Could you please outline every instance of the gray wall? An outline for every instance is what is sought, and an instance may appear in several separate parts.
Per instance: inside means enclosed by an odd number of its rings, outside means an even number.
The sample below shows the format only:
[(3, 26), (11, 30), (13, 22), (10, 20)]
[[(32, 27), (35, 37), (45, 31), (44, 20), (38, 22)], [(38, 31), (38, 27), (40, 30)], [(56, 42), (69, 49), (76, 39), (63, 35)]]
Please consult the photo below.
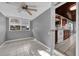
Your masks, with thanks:
[(7, 37), (6, 41), (7, 40), (10, 40), (22, 38), (32, 37), (33, 36), (32, 31), (33, 30), (27, 31), (24, 30), (20, 31), (9, 31), (9, 19), (7, 17), (6, 21), (6, 25), (7, 33), (6, 31)]
[(37, 40), (38, 40), (46, 45), (46, 46), (51, 47), (51, 41), (50, 37), (51, 39), (50, 35), (48, 35), (49, 30), (50, 31), (51, 24), (51, 20), (50, 13), (51, 15), (50, 10), (49, 8), (47, 11), (46, 11), (41, 15), (34, 20), (32, 22), (33, 26), (32, 24), (33, 28), (33, 33), (35, 38), (36, 36)]
[(0, 44), (4, 42), (6, 38), (6, 17), (4, 16), (0, 13)]

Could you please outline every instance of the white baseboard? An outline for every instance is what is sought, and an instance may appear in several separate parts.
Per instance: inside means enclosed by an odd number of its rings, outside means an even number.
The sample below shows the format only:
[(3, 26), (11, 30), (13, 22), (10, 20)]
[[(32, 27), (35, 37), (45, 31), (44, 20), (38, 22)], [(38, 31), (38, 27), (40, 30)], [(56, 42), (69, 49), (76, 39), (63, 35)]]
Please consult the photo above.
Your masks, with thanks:
[[(16, 41), (25, 40), (32, 38), (34, 37), (29, 37), (27, 38), (23, 38), (11, 40), (5, 41), (2, 45), (1, 43), (0, 48), (6, 44), (7, 43)], [(50, 51), (50, 48), (46, 46), (46, 45), (39, 41), (35, 38), (33, 40), (38, 42), (40, 44), (47, 48), (48, 51)]]
[(45, 47), (50, 51), (50, 48), (38, 40), (37, 39), (33, 39), (39, 42), (37, 43), (39, 43)]
[(29, 37), (27, 38), (22, 38), (11, 40), (4, 41), (7, 42), (5, 43), (12, 42), (22, 40), (24, 40), (29, 39), (34, 37)]
[(55, 49), (54, 52), (55, 55), (58, 56), (67, 56), (63, 54)]
[[(29, 37), (27, 38), (23, 38), (11, 40), (6, 41), (0, 45), (0, 47), (1, 47), (7, 43), (16, 41), (29, 39), (34, 37)], [(45, 47), (49, 50), (51, 49), (48, 47), (47, 46), (36, 39), (34, 38), (33, 40), (39, 41), (37, 42), (39, 43)]]
[(29, 37), (27, 38), (23, 38), (11, 40), (8, 40), (2, 43), (0, 46), (1, 47), (7, 43), (16, 41), (23, 40), (29, 39), (34, 37)]
[(0, 46), (0, 49), (5, 43), (4, 41)]

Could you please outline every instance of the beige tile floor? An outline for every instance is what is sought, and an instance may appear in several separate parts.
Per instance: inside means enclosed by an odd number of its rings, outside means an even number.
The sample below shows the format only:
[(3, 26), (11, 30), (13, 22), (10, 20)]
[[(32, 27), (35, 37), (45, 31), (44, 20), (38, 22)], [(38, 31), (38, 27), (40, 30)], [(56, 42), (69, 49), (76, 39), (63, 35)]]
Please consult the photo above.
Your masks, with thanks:
[(48, 53), (49, 53), (47, 48), (41, 44), (36, 40), (28, 39), (24, 40), (22, 40), (11, 42), (9, 42), (5, 44), (1, 47), (0, 48), (0, 56), (40, 56), (39, 52), (38, 51), (38, 50), (42, 50), (47, 52)]
[[(72, 44), (71, 41), (72, 40), (68, 39), (63, 42), (56, 44), (55, 49), (64, 54), (68, 56), (75, 56), (76, 54), (76, 44), (75, 40)], [(71, 39), (77, 39), (75, 37), (77, 36), (72, 36), (73, 38)]]

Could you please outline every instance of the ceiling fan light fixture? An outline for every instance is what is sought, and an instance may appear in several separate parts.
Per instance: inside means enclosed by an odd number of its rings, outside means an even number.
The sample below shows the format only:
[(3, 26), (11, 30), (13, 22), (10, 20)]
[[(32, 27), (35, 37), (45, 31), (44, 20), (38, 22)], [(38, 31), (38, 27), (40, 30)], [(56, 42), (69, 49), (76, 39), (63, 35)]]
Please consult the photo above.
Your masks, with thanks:
[(76, 4), (74, 4), (74, 5), (70, 7), (70, 11), (76, 10)]

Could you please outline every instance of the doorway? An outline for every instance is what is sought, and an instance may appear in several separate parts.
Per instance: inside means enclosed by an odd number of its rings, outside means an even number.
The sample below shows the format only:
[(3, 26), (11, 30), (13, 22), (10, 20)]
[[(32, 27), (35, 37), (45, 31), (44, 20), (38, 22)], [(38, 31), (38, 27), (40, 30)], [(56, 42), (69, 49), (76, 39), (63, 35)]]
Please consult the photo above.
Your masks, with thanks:
[(55, 10), (55, 28), (56, 26), (55, 35), (55, 50), (56, 50), (62, 54), (68, 56), (75, 56), (76, 54), (76, 2), (67, 2), (65, 3), (60, 6), (58, 4), (59, 8), (58, 6)]

